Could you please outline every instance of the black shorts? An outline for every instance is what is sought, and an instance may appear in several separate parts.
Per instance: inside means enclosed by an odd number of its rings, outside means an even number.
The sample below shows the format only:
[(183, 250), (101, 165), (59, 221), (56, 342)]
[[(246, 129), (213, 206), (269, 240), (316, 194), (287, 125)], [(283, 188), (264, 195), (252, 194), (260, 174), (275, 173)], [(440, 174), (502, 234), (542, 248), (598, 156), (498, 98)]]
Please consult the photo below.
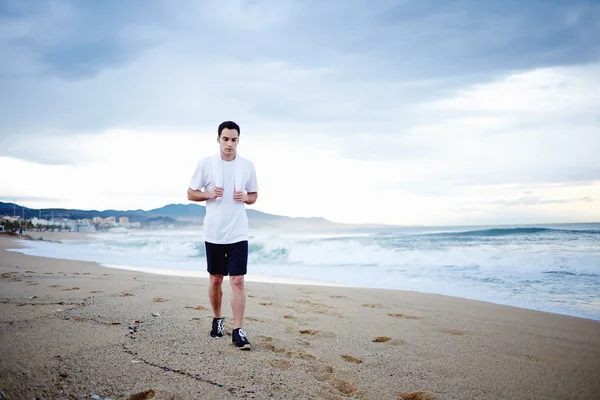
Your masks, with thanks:
[(241, 241), (236, 243), (226, 244), (217, 244), (205, 242), (207, 265), (207, 271), (212, 275), (221, 275), (228, 276), (245, 275), (247, 272), (248, 248), (248, 241)]

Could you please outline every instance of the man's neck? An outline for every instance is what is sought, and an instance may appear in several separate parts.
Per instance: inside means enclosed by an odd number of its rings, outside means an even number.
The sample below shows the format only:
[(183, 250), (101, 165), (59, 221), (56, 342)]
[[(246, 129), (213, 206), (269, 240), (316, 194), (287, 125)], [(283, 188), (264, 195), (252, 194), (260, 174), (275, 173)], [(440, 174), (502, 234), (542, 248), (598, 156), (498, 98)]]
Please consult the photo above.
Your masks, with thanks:
[(230, 161), (234, 160), (236, 156), (236, 152), (235, 152), (232, 154), (226, 154), (222, 152), (221, 151), (221, 156), (222, 160), (226, 161)]

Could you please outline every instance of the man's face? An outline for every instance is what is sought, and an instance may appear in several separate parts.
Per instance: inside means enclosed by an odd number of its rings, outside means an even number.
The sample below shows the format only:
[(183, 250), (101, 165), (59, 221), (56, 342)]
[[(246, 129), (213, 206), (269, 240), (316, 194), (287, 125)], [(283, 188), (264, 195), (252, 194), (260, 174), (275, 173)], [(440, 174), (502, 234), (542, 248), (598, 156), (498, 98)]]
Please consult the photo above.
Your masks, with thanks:
[(220, 145), (220, 149), (222, 154), (227, 155), (235, 155), (239, 139), (239, 135), (236, 129), (223, 129), (220, 137), (217, 139)]

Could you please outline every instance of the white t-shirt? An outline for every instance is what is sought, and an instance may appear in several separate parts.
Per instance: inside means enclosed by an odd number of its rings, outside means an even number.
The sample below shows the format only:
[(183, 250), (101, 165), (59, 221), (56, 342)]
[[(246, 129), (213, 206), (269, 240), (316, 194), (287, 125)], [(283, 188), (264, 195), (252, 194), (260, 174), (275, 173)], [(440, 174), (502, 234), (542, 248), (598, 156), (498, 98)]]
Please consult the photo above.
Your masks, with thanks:
[[(247, 193), (258, 191), (258, 187), (255, 169), (252, 162), (237, 155), (233, 161), (220, 160), (222, 164), (223, 184), (223, 196), (219, 200), (206, 200), (206, 212), (203, 229), (203, 241), (218, 244), (227, 244), (247, 240), (249, 236), (248, 220), (244, 202), (234, 202), (234, 190), (235, 168), (241, 168), (243, 179), (242, 186)], [(199, 160), (190, 183), (189, 187), (194, 190), (211, 191), (215, 186), (215, 176), (212, 165), (212, 156)]]

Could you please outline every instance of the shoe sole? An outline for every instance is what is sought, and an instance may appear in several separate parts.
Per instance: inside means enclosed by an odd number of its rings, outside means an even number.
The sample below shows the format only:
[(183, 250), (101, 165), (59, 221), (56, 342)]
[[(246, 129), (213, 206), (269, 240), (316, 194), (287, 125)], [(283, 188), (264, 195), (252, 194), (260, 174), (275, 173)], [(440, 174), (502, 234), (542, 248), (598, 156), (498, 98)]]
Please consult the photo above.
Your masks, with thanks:
[(251, 345), (249, 344), (247, 344), (241, 347), (238, 347), (239, 350), (251, 350)]

